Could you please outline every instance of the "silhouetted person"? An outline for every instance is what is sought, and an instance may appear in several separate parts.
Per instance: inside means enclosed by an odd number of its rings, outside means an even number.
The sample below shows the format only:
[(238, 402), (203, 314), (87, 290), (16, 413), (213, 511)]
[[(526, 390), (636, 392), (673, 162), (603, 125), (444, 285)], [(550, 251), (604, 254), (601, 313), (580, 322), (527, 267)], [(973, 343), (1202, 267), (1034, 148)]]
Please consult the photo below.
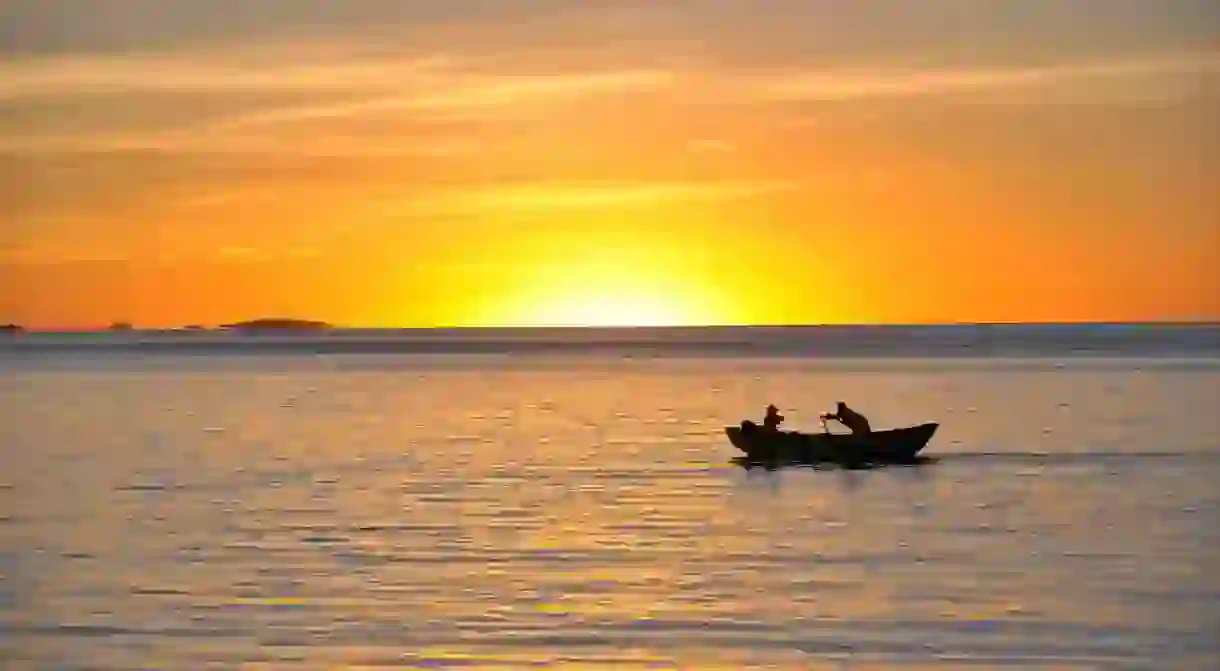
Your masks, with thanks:
[(786, 419), (778, 413), (778, 408), (772, 404), (767, 406), (763, 424), (764, 428), (768, 430), (775, 431), (779, 431), (779, 425)]
[(867, 419), (862, 415), (851, 409), (844, 402), (838, 401), (836, 413), (830, 414), (824, 414), (820, 417), (824, 420), (834, 420), (839, 422), (846, 426), (855, 436), (867, 436), (871, 431), (871, 427)]

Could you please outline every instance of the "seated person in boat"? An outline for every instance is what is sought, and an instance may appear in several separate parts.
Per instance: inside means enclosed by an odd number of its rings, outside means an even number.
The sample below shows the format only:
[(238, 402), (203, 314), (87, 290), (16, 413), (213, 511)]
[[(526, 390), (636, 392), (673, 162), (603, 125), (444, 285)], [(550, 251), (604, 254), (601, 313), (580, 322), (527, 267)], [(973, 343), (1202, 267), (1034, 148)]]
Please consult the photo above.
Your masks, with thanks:
[(784, 416), (778, 413), (778, 408), (772, 404), (767, 406), (763, 424), (765, 430), (778, 431), (780, 425), (785, 420)]
[(835, 413), (821, 415), (822, 420), (834, 420), (839, 422), (846, 426), (851, 431), (853, 435), (860, 436), (868, 435), (871, 431), (870, 425), (867, 419), (862, 415), (848, 407), (844, 402), (840, 401), (837, 404), (837, 409)]

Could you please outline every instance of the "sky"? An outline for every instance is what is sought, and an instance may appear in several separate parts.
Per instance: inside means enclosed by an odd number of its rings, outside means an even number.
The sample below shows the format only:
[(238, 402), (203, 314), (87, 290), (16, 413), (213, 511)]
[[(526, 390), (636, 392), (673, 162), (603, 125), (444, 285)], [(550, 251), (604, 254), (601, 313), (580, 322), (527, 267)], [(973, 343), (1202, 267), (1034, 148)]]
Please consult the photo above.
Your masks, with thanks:
[(120, 320), (158, 328), (281, 316), (373, 327), (588, 324), (889, 323), (1023, 321), (1220, 321), (1220, 125), (1220, 9), (1213, 0), (852, 0), (714, 0), (659, 3), (344, 0), (8, 0), (0, 3), (0, 320), (37, 328), (92, 328)]

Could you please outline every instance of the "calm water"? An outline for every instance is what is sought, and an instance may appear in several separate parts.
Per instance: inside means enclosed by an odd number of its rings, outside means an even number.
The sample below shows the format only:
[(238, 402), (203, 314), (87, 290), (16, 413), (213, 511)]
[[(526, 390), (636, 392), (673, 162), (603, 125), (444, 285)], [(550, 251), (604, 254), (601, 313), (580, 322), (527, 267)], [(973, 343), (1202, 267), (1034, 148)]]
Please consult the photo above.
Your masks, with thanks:
[[(20, 355), (7, 350), (0, 355), (0, 663), (3, 669), (79, 669), (666, 668), (913, 668), (1216, 669), (1220, 643), (1220, 359), (745, 359), (728, 357), (637, 360), (595, 356), (531, 357), (181, 353)], [(816, 415), (842, 397), (881, 427), (940, 420), (925, 466), (858, 471), (794, 469), (770, 473), (737, 468), (720, 429), (777, 402), (794, 427), (817, 428)]]

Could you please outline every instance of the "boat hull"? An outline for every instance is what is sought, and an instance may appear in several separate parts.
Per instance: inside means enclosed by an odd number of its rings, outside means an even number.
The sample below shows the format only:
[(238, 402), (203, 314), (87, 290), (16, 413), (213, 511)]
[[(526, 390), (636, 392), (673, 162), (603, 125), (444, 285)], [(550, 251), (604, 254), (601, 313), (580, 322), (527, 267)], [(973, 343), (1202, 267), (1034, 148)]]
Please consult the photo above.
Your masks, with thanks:
[(911, 463), (917, 461), (917, 455), (929, 442), (938, 428), (938, 423), (926, 423), (917, 426), (874, 432), (864, 437), (843, 434), (770, 431), (753, 425), (725, 427), (725, 432), (730, 442), (751, 460), (762, 461), (865, 463)]

